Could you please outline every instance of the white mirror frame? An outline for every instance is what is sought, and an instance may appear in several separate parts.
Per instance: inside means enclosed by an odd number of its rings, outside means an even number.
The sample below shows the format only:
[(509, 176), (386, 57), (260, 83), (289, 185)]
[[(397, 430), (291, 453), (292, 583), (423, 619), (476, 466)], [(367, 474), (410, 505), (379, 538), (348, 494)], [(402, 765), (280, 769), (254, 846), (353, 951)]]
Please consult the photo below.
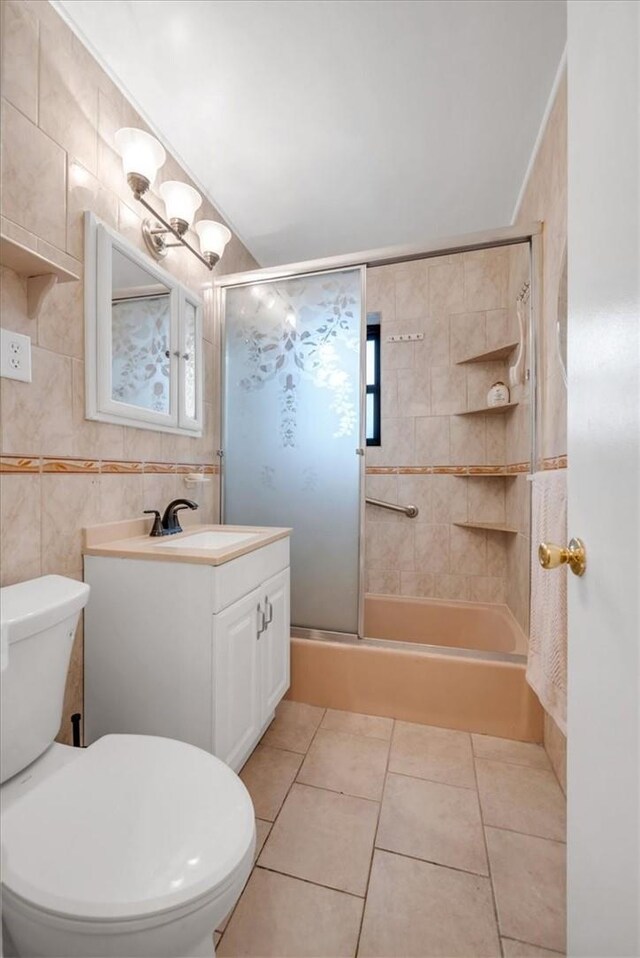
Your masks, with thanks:
[[(202, 435), (203, 419), (202, 302), (192, 291), (89, 211), (85, 211), (85, 279), (84, 294), (85, 316), (85, 415), (87, 419), (176, 434), (198, 437)], [(166, 414), (116, 401), (112, 397), (111, 325), (112, 319), (112, 255), (114, 248), (143, 269), (169, 290), (171, 314), (170, 327), (171, 346), (170, 369), (170, 411)], [(196, 311), (195, 377), (196, 381), (195, 418), (187, 417), (183, 407), (184, 398), (181, 394), (185, 378), (178, 361), (183, 342), (186, 303), (192, 304)]]

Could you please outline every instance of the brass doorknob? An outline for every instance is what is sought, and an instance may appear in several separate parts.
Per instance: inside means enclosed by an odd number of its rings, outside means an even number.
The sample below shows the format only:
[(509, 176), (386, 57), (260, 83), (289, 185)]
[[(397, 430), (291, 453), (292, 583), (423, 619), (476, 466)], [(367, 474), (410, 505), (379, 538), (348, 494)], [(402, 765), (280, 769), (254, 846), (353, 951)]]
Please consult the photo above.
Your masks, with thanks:
[(541, 543), (538, 550), (538, 556), (540, 564), (544, 569), (554, 569), (564, 564), (568, 564), (572, 572), (578, 576), (582, 576), (586, 569), (586, 550), (583, 542), (577, 538), (573, 538), (566, 549), (551, 543)]

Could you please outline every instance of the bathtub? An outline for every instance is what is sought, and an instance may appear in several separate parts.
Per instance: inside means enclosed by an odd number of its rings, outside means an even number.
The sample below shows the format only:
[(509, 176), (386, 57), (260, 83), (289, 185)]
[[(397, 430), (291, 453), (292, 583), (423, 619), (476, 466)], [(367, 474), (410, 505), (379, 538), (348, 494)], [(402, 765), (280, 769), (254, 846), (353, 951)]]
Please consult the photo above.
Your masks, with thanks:
[(291, 634), (291, 685), (287, 698), (326, 707), (533, 742), (543, 741), (543, 710), (525, 680), (526, 638), (506, 606), (390, 596), (367, 595), (365, 599), (365, 638)]
[(366, 595), (365, 600), (364, 633), (366, 637), (436, 646), (440, 648), (526, 655), (527, 643), (525, 635), (508, 607), (503, 605), (381, 595)]

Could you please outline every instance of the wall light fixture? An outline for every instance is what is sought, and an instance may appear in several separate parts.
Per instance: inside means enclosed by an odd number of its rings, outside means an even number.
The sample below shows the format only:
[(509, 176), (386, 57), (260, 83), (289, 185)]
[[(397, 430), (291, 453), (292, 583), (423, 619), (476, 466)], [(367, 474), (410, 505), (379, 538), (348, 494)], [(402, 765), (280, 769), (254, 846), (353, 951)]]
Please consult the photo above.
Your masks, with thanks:
[[(165, 205), (166, 217), (161, 216), (144, 197), (152, 185), (159, 170), (166, 160), (165, 150), (154, 137), (142, 130), (134, 128), (122, 128), (115, 133), (115, 145), (122, 159), (124, 172), (135, 199), (153, 215), (143, 221), (142, 232), (147, 247), (156, 260), (165, 257), (169, 248), (184, 246), (211, 271), (219, 261), (232, 234), (224, 224), (209, 220), (203, 220), (193, 224), (194, 217), (202, 202), (200, 194), (188, 184), (177, 181), (167, 181), (161, 184), (158, 191)], [(192, 224), (199, 236), (201, 252), (197, 250), (184, 236)], [(171, 235), (178, 242), (166, 242)]]

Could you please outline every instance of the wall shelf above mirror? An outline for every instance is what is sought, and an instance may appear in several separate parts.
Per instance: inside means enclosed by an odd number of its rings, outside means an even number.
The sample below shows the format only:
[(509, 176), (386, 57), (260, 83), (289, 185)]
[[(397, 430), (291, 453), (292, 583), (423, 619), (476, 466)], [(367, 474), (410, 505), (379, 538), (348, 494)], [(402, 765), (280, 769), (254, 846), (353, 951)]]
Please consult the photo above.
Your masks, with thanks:
[(475, 363), (479, 363), (502, 360), (508, 357), (518, 346), (519, 342), (510, 342), (478, 354), (471, 355), (457, 361), (456, 365)]
[(202, 303), (191, 291), (116, 232), (88, 212), (85, 216), (85, 288), (86, 418), (195, 437), (202, 435)]
[(57, 283), (78, 281), (81, 274), (81, 264), (65, 253), (44, 242), (34, 235), (2, 217), (0, 225), (0, 265), (8, 268), (27, 279), (27, 311), (30, 319), (37, 319), (49, 293)]

